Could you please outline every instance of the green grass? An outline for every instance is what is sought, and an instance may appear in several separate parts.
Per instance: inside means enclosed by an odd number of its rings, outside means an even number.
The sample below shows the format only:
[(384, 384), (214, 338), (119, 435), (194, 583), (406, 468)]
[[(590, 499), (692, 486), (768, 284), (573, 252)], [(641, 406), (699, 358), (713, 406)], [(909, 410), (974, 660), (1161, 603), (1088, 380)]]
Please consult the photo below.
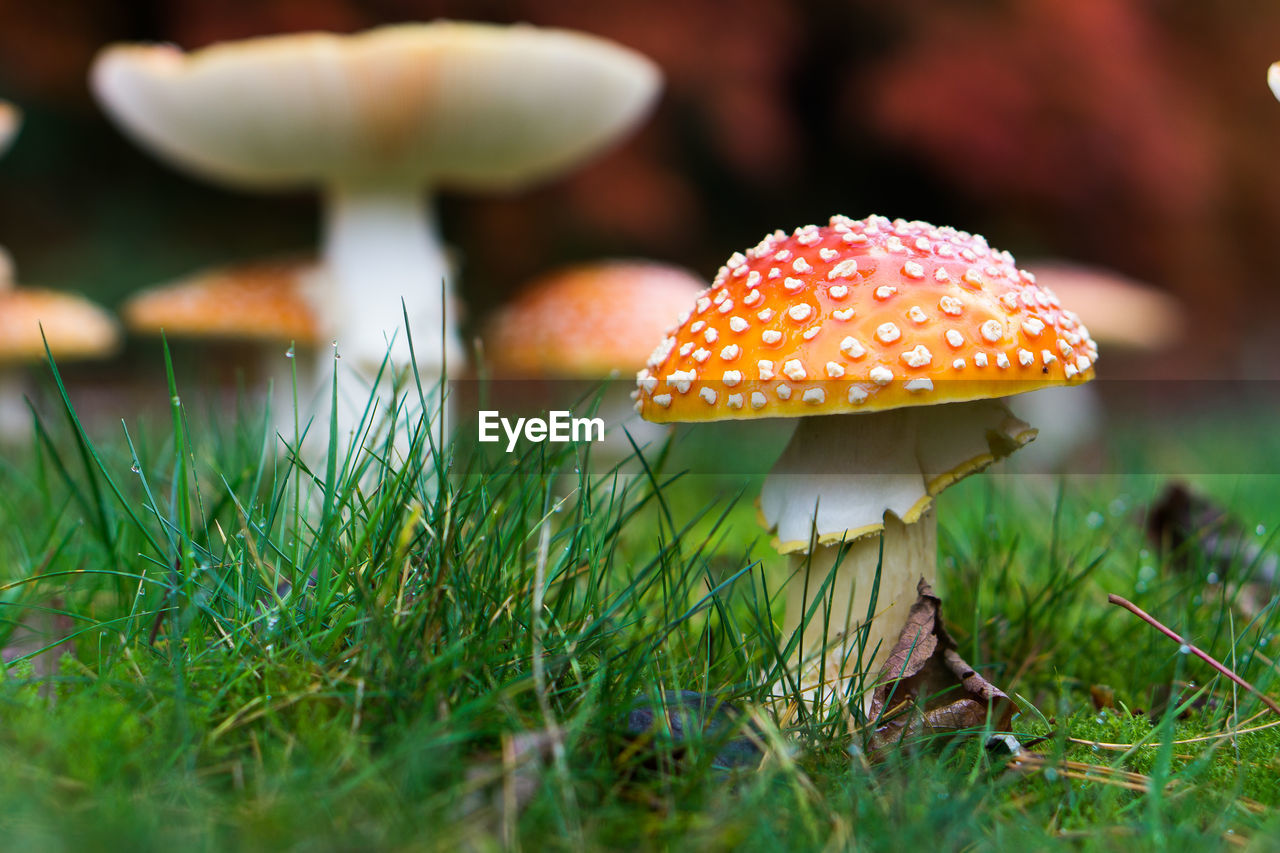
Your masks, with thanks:
[[(442, 455), (419, 423), (371, 424), (360, 452), (335, 443), (297, 461), (250, 406), (228, 418), (190, 417), (170, 369), (172, 420), (90, 437), (71, 407), (0, 464), (0, 646), (18, 648), (20, 623), (49, 626), (68, 654), (51, 671), (33, 643), (0, 680), (0, 834), (5, 850), (172, 849), (738, 848), (755, 849), (1218, 849), (1234, 841), (1268, 849), (1278, 822), (1280, 732), (1259, 702), (1105, 599), (1120, 592), (1272, 694), (1278, 648), (1274, 607), (1249, 622), (1201, 564), (1177, 573), (1145, 541), (1134, 514), (1159, 491), (1159, 478), (1128, 475), (1063, 482), (982, 475), (951, 489), (940, 502), (943, 613), (965, 656), (1020, 702), (1013, 728), (1034, 754), (1021, 768), (983, 749), (983, 733), (907, 745), (870, 766), (840, 715), (775, 717), (767, 690), (784, 639), (774, 629), (785, 568), (753, 521), (758, 478), (681, 474), (677, 452), (646, 451), (646, 476), (584, 476), (586, 448), (534, 446), (494, 462), (460, 440)], [(716, 741), (631, 743), (621, 733), (628, 709), (666, 687), (714, 693), (744, 709), (766, 753), (758, 771), (722, 770)], [(1280, 528), (1278, 478), (1236, 476), (1199, 482), (1249, 523)], [(1096, 711), (1089, 688), (1107, 685), (1115, 707)], [(532, 735), (541, 748), (517, 750)]]

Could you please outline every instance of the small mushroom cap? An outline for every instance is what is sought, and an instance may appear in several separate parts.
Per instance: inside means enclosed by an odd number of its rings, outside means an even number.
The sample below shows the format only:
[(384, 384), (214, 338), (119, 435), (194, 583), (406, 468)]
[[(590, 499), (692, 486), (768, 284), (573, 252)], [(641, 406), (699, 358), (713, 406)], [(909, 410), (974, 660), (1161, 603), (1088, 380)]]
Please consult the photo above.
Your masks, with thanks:
[(316, 295), (325, 274), (322, 267), (314, 261), (271, 261), (207, 270), (139, 292), (125, 303), (121, 312), (130, 331), (148, 334), (165, 333), (168, 337), (213, 338), (254, 341), (291, 341), (312, 345), (320, 343), (323, 334), (315, 305)]
[(632, 373), (643, 364), (655, 338), (660, 337), (672, 318), (706, 288), (706, 282), (683, 268), (642, 261), (611, 261), (566, 268), (540, 277), (524, 287), (513, 301), (496, 314), (485, 334), (485, 350), (495, 374), (502, 377), (547, 377), (599, 379), (618, 369)]
[(44, 359), (46, 339), (53, 357), (63, 360), (96, 358), (110, 355), (118, 346), (120, 339), (119, 329), (114, 319), (107, 311), (86, 299), (72, 294), (48, 290), (23, 288), (0, 291), (0, 363)]
[(1269, 66), (1267, 77), (1268, 84), (1274, 96), (1280, 100), (1280, 62), (1275, 62)]
[(800, 416), (863, 412), (1001, 397), (1053, 385), (1076, 384), (1093, 378), (1097, 347), (1079, 318), (1029, 273), (1018, 270), (1011, 255), (991, 249), (982, 237), (948, 228), (875, 216), (857, 222), (838, 215), (825, 227), (806, 226), (789, 235), (778, 231), (744, 254), (735, 254), (718, 274), (711, 289), (697, 298), (652, 354), (638, 377), (637, 407), (646, 419), (661, 422)]
[(170, 45), (113, 45), (100, 52), (92, 71), (92, 88), (105, 109), (138, 140), (176, 164), (217, 180), (259, 187), (289, 187), (323, 182), (327, 184), (427, 182), (459, 188), (510, 189), (569, 168), (628, 130), (651, 106), (661, 82), (656, 66), (640, 54), (600, 38), (563, 30), (444, 21), (382, 27), (352, 36), (312, 33), (256, 38), (185, 53)]
[(1180, 302), (1168, 294), (1110, 270), (1061, 261), (1046, 261), (1028, 265), (1039, 285), (1053, 291), (1065, 304), (1069, 304), (1087, 325), (1094, 339), (1104, 346), (1141, 351), (1156, 351), (1167, 348), (1179, 340), (1186, 326), (1185, 313)]
[(22, 122), (22, 115), (21, 110), (11, 103), (6, 101), (0, 101), (0, 155), (6, 153), (19, 132)]

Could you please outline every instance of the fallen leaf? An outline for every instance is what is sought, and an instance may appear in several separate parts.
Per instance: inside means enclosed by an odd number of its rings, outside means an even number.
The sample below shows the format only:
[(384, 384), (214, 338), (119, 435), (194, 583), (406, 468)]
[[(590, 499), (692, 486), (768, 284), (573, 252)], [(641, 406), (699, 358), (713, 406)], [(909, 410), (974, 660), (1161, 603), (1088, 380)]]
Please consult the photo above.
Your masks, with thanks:
[(995, 729), (1008, 729), (1014, 707), (1006, 694), (989, 682), (962, 659), (943, 625), (940, 613), (941, 601), (922, 578), (918, 586), (918, 598), (908, 614), (905, 625), (889, 658), (879, 674), (869, 710), (873, 728), (868, 739), (869, 753), (880, 758), (889, 746), (906, 741), (985, 725), (989, 717)]
[[(1248, 618), (1255, 617), (1274, 595), (1280, 560), (1276, 554), (1265, 551), (1253, 535), (1224, 509), (1205, 496), (1194, 493), (1184, 484), (1176, 482), (1168, 485), (1149, 511), (1146, 521), (1147, 536), (1168, 557), (1169, 565), (1176, 570), (1187, 572), (1198, 566), (1206, 566), (1210, 574), (1206, 579), (1210, 583), (1222, 582), (1227, 584), (1228, 599)], [(1202, 560), (1193, 559), (1198, 553)]]

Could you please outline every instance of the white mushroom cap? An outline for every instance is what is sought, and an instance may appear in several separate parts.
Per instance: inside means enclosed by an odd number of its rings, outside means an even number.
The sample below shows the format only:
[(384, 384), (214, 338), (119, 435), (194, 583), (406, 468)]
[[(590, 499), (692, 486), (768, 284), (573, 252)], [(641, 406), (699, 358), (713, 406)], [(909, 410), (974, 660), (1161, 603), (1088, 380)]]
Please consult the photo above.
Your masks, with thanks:
[(387, 26), (352, 36), (316, 33), (268, 37), (212, 46), (189, 54), (169, 45), (114, 45), (101, 51), (92, 70), (92, 87), (105, 108), (143, 143), (176, 164), (218, 180), (260, 187), (426, 182), (462, 188), (508, 189), (562, 172), (620, 135), (641, 117), (655, 97), (661, 79), (655, 65), (640, 54), (600, 38), (560, 30), (454, 22)]

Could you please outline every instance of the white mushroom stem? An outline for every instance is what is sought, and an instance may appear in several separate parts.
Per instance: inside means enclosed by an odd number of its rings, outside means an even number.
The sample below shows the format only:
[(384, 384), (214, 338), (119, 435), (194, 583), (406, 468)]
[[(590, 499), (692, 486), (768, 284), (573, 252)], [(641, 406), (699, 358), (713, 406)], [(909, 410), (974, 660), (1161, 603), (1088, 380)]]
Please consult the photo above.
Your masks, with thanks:
[[(803, 626), (803, 660), (796, 660), (802, 689), (810, 691), (822, 684), (824, 702), (843, 696), (851, 689), (871, 688), (894, 645), (922, 577), (933, 584), (936, 562), (936, 526), (931, 510), (933, 497), (958, 479), (982, 469), (1034, 438), (1035, 431), (1012, 415), (999, 399), (906, 408), (861, 414), (804, 418), (765, 482), (761, 497), (761, 510), (768, 525), (776, 530), (779, 551), (804, 555), (816, 534), (812, 557), (793, 556), (793, 569), (808, 564), (808, 594), (803, 572), (789, 581), (786, 639)], [(831, 606), (819, 609), (807, 621), (801, 618), (833, 568), (841, 542), (851, 543), (829, 587)], [(864, 644), (859, 644), (854, 632), (865, 623), (879, 561), (880, 578), (870, 631)], [(830, 664), (823, 671), (823, 646)], [(884, 560), (878, 559), (883, 539)]]
[(25, 382), (23, 369), (15, 365), (0, 365), (0, 440), (12, 441), (29, 439), (31, 432), (31, 414), (25, 399)]
[(807, 691), (822, 687), (823, 705), (837, 702), (849, 691), (870, 693), (880, 669), (896, 643), (911, 605), (916, 601), (919, 579), (934, 585), (936, 572), (936, 516), (929, 510), (915, 524), (905, 524), (891, 514), (885, 517), (885, 531), (849, 542), (841, 557), (841, 545), (818, 546), (811, 555), (793, 553), (790, 558), (791, 573), (784, 637), (789, 637), (803, 626), (801, 645), (797, 651), (801, 687)]
[[(397, 187), (333, 187), (327, 195), (323, 255), (330, 274), (331, 289), (318, 306), (335, 339), (341, 360), (338, 364), (339, 433), (345, 440), (351, 436), (372, 393), (378, 393), (377, 413), (385, 414), (393, 403), (392, 388), (399, 381), (404, 389), (412, 386), (410, 338), (422, 387), (429, 395), (445, 376), (446, 364), (459, 365), (462, 356), (456, 335), (448, 266), (431, 210), (419, 186)], [(319, 358), (320, 417), (327, 417), (332, 361)], [(416, 387), (401, 394), (410, 418), (416, 420), (419, 410)], [(376, 390), (373, 383), (385, 359), (388, 365)], [(436, 424), (437, 441), (446, 433)]]
[(334, 188), (327, 195), (323, 253), (336, 291), (331, 302), (320, 307), (331, 322), (341, 353), (355, 368), (373, 375), (390, 352), (392, 365), (405, 368), (410, 362), (410, 344), (404, 328), (404, 316), (408, 316), (418, 368), (422, 373), (440, 377), (447, 357), (454, 363), (460, 356), (453, 319), (447, 262), (432, 214), (420, 188)]

